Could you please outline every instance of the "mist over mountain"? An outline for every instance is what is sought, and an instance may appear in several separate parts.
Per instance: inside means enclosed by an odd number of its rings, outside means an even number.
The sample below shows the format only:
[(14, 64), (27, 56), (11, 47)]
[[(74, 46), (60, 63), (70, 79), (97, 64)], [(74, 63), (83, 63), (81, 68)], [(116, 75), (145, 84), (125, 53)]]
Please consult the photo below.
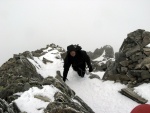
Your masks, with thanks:
[(91, 51), (93, 52), (96, 48), (100, 48), (106, 45), (110, 45), (114, 48), (114, 52), (118, 52), (124, 38), (126, 38), (126, 34), (139, 28), (144, 29), (150, 31), (149, 23), (150, 17), (150, 6), (149, 8), (150, 0), (88, 0), (0, 0), (0, 53), (1, 51), (0, 66), (11, 57), (13, 57), (13, 54), (18, 54), (24, 51), (33, 51), (46, 45), (53, 43), (58, 45), (66, 49), (67, 46), (71, 44), (78, 44), (82, 46), (86, 51)]

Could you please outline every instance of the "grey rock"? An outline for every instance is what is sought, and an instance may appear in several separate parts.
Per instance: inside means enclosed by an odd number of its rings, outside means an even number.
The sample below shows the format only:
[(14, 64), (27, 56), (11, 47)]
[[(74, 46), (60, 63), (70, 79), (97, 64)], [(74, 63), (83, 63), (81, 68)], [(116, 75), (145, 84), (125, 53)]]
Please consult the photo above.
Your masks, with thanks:
[(124, 67), (129, 65), (129, 61), (127, 60), (119, 62), (123, 67)]
[(48, 63), (53, 63), (53, 61), (47, 60), (47, 59), (43, 57), (43, 63), (47, 64)]
[(0, 113), (15, 113), (11, 106), (12, 105), (10, 105), (4, 100), (0, 98)]
[(96, 51), (92, 52), (87, 52), (87, 54), (91, 57), (89, 58), (94, 59), (101, 56), (105, 50), (105, 57), (108, 58), (114, 58), (114, 51), (112, 47), (113, 46), (107, 45), (106, 45), (102, 47), (98, 49), (98, 48), (94, 50)]
[(150, 32), (145, 31), (145, 33), (144, 31), (142, 35), (143, 39), (142, 46), (144, 47), (150, 43)]
[(24, 86), (24, 91), (29, 90), (29, 88), (32, 86), (28, 83), (25, 83)]
[(139, 103), (143, 104), (147, 103), (148, 100), (144, 99), (146, 98), (143, 98), (134, 91), (134, 89), (130, 88), (124, 88), (122, 89), (121, 89), (120, 93), (121, 93), (126, 96)]
[(127, 73), (128, 69), (127, 67), (121, 67), (121, 73)]
[(140, 69), (145, 66), (145, 65), (150, 64), (150, 57), (147, 57), (140, 62), (142, 63), (137, 64), (135, 68), (136, 69)]
[(91, 73), (89, 77), (90, 79), (94, 79), (95, 78), (100, 79), (100, 77), (98, 75), (94, 74)]
[(143, 48), (143, 51), (146, 56), (150, 56), (150, 48)]
[(150, 32), (140, 29), (137, 30), (132, 32), (128, 34), (126, 40), (125, 38), (119, 50), (119, 52), (115, 53), (115, 60), (114, 64), (109, 66), (104, 74), (103, 79), (104, 80), (112, 80), (121, 82), (126, 84), (131, 82), (132, 86), (136, 86), (141, 84), (145, 82), (150, 82), (150, 73), (149, 75), (150, 69), (150, 57), (149, 59), (150, 51), (150, 47), (146, 46), (150, 43)]
[(134, 47), (129, 49), (126, 53), (127, 58), (128, 57), (132, 55), (136, 52), (140, 51), (140, 46), (138, 45)]
[(146, 70), (144, 71), (142, 71), (141, 76), (141, 77), (143, 80), (148, 79), (146, 80), (150, 79), (150, 72)]
[[(50, 103), (44, 111), (44, 113), (83, 113), (81, 112), (86, 113), (90, 113), (86, 111), (80, 107), (79, 108), (77, 103), (70, 103), (60, 102), (62, 103), (58, 102), (53, 102), (51, 103)], [(76, 107), (76, 109), (73, 108)]]
[(45, 102), (51, 102), (51, 101), (48, 97), (40, 95), (34, 95), (34, 99), (35, 98), (39, 99)]

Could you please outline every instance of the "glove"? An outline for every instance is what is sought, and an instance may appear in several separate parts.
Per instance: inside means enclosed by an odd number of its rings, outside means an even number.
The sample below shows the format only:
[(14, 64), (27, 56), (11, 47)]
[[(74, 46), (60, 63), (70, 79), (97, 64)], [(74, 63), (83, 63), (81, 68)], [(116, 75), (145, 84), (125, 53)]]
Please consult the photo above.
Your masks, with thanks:
[(89, 67), (89, 72), (92, 72), (93, 70), (92, 66)]
[(64, 83), (66, 80), (66, 78), (63, 78)]

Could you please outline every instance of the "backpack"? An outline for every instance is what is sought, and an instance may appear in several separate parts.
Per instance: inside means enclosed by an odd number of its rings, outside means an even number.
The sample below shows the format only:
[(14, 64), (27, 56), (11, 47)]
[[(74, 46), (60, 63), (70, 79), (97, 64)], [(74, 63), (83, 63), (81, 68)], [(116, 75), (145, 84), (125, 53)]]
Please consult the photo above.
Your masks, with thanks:
[(67, 46), (67, 52), (75, 51), (79, 51), (83, 48), (77, 44), (78, 45), (72, 45), (74, 44)]
[(76, 51), (79, 51), (83, 48), (77, 44), (78, 45), (74, 45), (76, 49)]

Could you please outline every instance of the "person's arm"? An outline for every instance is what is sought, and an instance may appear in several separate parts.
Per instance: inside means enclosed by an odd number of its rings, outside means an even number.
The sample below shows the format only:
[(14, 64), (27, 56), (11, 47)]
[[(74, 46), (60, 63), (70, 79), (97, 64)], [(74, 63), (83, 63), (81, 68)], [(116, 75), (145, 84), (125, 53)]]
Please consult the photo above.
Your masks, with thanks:
[(66, 56), (66, 58), (64, 60), (64, 65), (63, 78), (64, 83), (65, 82), (67, 77), (68, 72), (71, 64), (68, 59), (68, 56)]
[(89, 72), (92, 72), (93, 70), (91, 63), (90, 58), (87, 54), (86, 51), (83, 51), (86, 63), (87, 63), (89, 70)]

